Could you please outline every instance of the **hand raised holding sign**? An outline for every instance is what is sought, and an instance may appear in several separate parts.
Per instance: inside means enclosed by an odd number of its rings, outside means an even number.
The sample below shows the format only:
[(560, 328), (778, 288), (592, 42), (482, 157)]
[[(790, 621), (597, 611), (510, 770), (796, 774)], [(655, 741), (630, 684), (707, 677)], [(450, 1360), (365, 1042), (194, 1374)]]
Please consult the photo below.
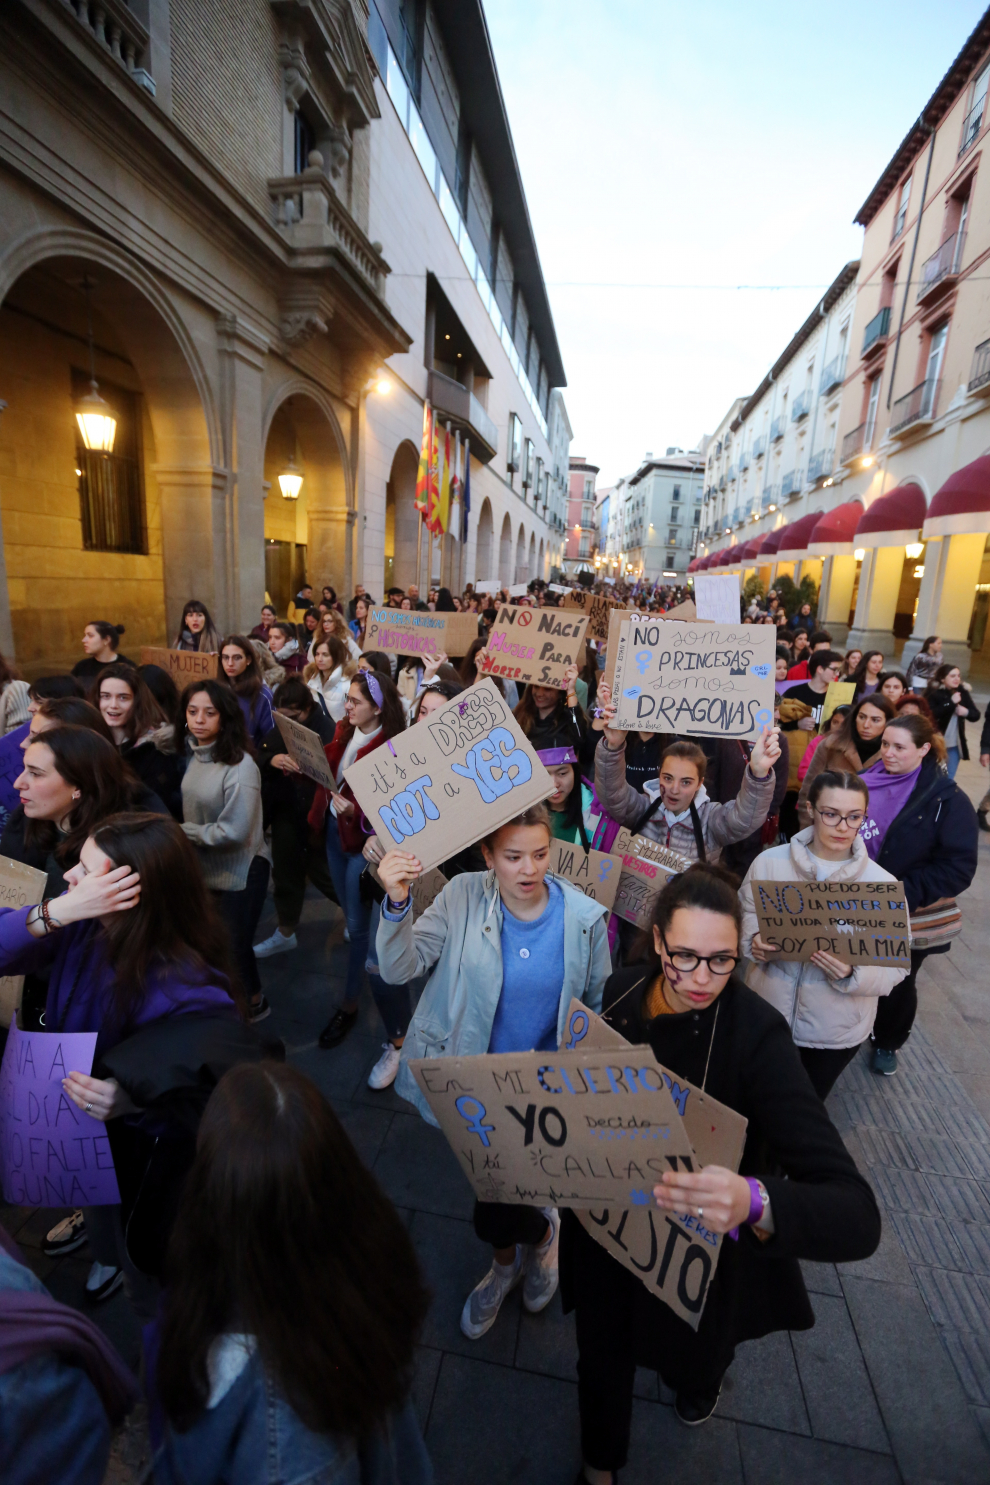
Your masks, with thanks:
[(658, 1209), (698, 1218), (711, 1231), (723, 1234), (747, 1222), (753, 1195), (747, 1181), (727, 1168), (711, 1165), (696, 1173), (666, 1171), (653, 1191)]
[(397, 905), (404, 903), (408, 895), (413, 880), (418, 877), (422, 869), (419, 859), (414, 855), (405, 851), (396, 849), (386, 852), (378, 866), (378, 873), (381, 883), (385, 887), (389, 900)]
[(778, 730), (765, 726), (754, 746), (749, 762), (750, 769), (757, 778), (765, 778), (781, 755)]
[(423, 684), (426, 685), (435, 680), (441, 666), (449, 663), (447, 654), (441, 651), (435, 655), (424, 657), (424, 665)]
[(595, 719), (592, 727), (603, 732), (606, 743), (611, 748), (620, 748), (626, 742), (626, 732), (614, 727), (617, 708), (610, 689), (604, 682), (599, 682), (597, 695), (599, 715)]

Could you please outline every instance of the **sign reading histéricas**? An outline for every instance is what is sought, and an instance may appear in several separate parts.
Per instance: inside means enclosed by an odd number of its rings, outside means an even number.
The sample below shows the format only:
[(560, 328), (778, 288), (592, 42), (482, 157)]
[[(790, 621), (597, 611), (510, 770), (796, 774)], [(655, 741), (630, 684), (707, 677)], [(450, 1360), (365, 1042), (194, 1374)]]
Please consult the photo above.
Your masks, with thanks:
[(419, 656), (426, 658), (444, 653), (450, 656), (464, 656), (478, 635), (478, 619), (476, 615), (459, 613), (439, 613), (426, 610), (398, 610), (375, 605), (368, 610), (363, 650)]

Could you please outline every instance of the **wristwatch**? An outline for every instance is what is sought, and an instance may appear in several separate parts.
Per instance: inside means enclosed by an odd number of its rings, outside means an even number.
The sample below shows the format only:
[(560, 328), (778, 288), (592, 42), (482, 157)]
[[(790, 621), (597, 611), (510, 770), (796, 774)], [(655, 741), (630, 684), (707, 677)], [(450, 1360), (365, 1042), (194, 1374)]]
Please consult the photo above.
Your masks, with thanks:
[(746, 1178), (751, 1192), (751, 1202), (747, 1222), (750, 1226), (755, 1226), (761, 1222), (766, 1213), (769, 1206), (769, 1195), (761, 1180), (754, 1178)]

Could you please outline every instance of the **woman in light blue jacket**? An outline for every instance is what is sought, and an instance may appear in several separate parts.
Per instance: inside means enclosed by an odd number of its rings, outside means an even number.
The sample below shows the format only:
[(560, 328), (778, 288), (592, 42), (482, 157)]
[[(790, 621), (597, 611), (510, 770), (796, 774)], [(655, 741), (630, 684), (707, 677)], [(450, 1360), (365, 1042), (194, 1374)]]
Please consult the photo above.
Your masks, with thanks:
[[(450, 881), (414, 924), (409, 887), (421, 868), (418, 859), (403, 850), (388, 851), (377, 868), (386, 891), (377, 938), (379, 971), (389, 983), (402, 984), (433, 971), (408, 1029), (395, 1090), (415, 1105), (430, 1123), (436, 1123), (409, 1070), (409, 1059), (558, 1048), (572, 997), (598, 1011), (605, 981), (611, 972), (605, 908), (549, 872), (550, 820), (545, 804), (534, 805), (481, 843), (488, 871), (463, 873)], [(508, 1292), (524, 1279), (523, 1304), (532, 1314), (544, 1309), (557, 1289), (558, 1210), (475, 1201), (474, 1222), (477, 1235), (494, 1248), (493, 1266), (464, 1302), (460, 1329), (473, 1340), (489, 1331)]]

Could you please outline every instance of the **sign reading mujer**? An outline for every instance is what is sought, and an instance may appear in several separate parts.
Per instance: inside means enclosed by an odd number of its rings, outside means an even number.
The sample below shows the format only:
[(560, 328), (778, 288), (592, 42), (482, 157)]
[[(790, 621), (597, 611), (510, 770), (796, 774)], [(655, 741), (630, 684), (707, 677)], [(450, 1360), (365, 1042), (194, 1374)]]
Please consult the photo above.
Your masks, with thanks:
[(502, 605), (492, 629), (486, 649), (477, 655), (479, 674), (493, 674), (520, 682), (565, 689), (564, 672), (572, 664), (580, 664), (589, 619), (561, 609), (539, 609), (514, 605)]
[(613, 694), (617, 705), (616, 726), (621, 729), (756, 740), (773, 719), (776, 631), (771, 627), (674, 622), (648, 618), (626, 620), (621, 625)]
[(553, 793), (553, 782), (492, 682), (479, 681), (423, 722), (396, 737), (347, 769), (345, 776), (367, 819), (374, 825), (377, 838), (386, 850), (401, 847), (418, 857), (425, 873)]

